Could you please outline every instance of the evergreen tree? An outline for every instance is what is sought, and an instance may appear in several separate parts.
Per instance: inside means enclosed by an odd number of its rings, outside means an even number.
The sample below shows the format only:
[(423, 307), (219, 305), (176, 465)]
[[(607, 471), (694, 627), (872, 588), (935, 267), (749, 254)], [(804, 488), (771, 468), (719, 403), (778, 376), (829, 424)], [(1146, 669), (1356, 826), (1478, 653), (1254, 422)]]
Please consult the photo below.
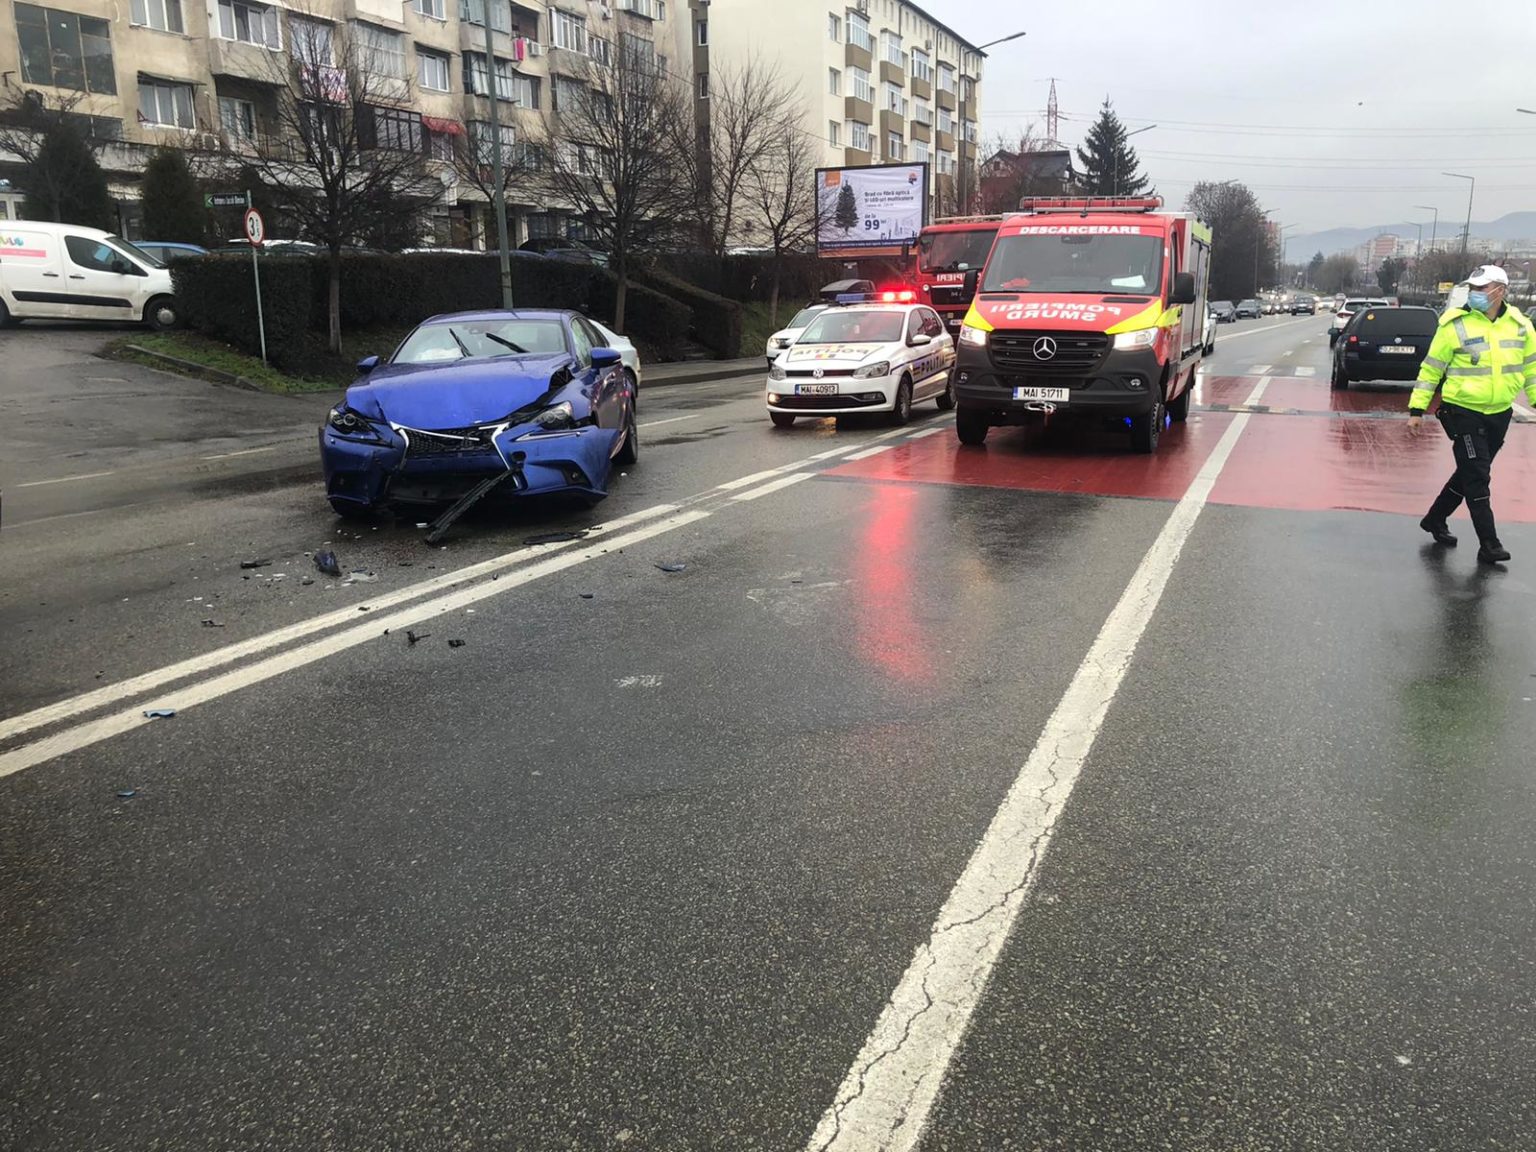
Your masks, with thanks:
[(144, 235), (153, 240), (199, 244), (207, 242), (208, 214), (198, 182), (187, 164), (184, 153), (177, 147), (158, 148), (146, 164), (141, 188)]
[(1077, 150), (1077, 156), (1083, 170), (1082, 185), (1087, 195), (1136, 197), (1154, 194), (1148, 178), (1140, 170), (1136, 152), (1128, 143), (1125, 127), (1113, 110), (1111, 103), (1107, 97), (1098, 118), (1090, 128), (1082, 145)]
[(839, 194), (834, 212), (833, 220), (837, 227), (846, 233), (858, 226), (859, 216), (857, 199), (851, 185), (844, 184)]
[(1307, 269), (1306, 283), (1310, 286), (1314, 286), (1318, 283), (1318, 279), (1327, 257), (1319, 250), (1308, 264)]
[(73, 123), (61, 116), (38, 116), (34, 126), (40, 137), (35, 154), (15, 181), (25, 195), (24, 212), (31, 219), (75, 224), (109, 230), (115, 229), (115, 206), (109, 192), (106, 177), (84, 137)]

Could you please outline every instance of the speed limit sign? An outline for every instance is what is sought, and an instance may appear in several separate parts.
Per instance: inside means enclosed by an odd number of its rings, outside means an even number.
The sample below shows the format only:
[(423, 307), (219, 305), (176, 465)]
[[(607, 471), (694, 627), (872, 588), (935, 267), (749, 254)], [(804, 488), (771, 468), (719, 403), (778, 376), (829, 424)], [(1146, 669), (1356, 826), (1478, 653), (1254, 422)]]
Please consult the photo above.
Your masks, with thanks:
[(265, 233), (263, 220), (259, 212), (254, 209), (248, 209), (244, 215), (244, 226), (245, 234), (252, 245), (258, 247), (262, 245)]

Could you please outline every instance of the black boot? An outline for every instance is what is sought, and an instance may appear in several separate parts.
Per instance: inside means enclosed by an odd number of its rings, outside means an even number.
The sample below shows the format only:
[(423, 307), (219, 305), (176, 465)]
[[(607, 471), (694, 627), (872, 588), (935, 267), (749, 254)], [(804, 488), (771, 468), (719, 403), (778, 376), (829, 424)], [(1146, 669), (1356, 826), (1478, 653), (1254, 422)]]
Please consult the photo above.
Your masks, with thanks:
[(1490, 501), (1482, 499), (1468, 501), (1468, 509), (1480, 542), (1478, 557), (1480, 562), (1490, 564), (1507, 562), (1511, 557), (1498, 538)]
[(1461, 505), (1463, 499), (1462, 494), (1453, 487), (1454, 480), (1445, 485), (1426, 515), (1420, 522), (1420, 527), (1432, 536), (1437, 544), (1447, 547), (1454, 547), (1458, 540), (1450, 531), (1447, 524), (1448, 517)]
[(1420, 521), (1420, 527), (1432, 536), (1436, 544), (1446, 547), (1455, 547), (1457, 543), (1457, 537), (1451, 533), (1445, 519), (1434, 519), (1431, 513)]
[(1492, 538), (1481, 542), (1478, 553), (1478, 559), (1481, 563), (1490, 564), (1499, 564), (1511, 560), (1511, 555), (1503, 546), (1497, 538)]

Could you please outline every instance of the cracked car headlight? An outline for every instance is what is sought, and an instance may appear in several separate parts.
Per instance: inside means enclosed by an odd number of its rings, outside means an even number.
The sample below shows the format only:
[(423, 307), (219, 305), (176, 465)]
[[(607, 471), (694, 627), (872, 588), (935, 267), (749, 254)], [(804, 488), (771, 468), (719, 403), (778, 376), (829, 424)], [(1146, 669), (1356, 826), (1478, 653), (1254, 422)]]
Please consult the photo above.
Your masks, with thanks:
[(343, 403), (336, 406), (328, 413), (327, 422), (330, 429), (343, 435), (358, 437), (377, 438), (378, 434), (377, 430), (369, 420)]

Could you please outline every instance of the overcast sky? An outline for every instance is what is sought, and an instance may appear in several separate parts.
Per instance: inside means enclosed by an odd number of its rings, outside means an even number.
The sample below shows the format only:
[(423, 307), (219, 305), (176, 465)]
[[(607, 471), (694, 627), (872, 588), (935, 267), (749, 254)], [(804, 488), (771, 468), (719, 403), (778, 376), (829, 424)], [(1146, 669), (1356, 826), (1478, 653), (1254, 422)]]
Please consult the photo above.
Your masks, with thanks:
[(1410, 0), (1373, 0), (1158, 6), (1126, 0), (1025, 5), (1013, 0), (918, 0), (927, 11), (976, 44), (1024, 29), (1027, 37), (991, 48), (982, 91), (982, 131), (988, 140), (1034, 122), (1043, 131), (1050, 76), (1057, 77), (1063, 142), (1076, 146), (1106, 94), (1130, 129), (1158, 124), (1132, 141), (1161, 195), (1179, 206), (1195, 181), (1241, 179), (1282, 222), (1299, 224), (1298, 234), (1339, 226), (1362, 227), (1432, 217), (1413, 205), (1438, 206), (1443, 228), (1459, 229), (1467, 210), (1468, 182), (1440, 175), (1447, 169), (1477, 177), (1475, 216), (1480, 221), (1536, 206), (1536, 116), (1519, 115), (1516, 107), (1536, 108), (1536, 8), (1527, 0), (1482, 5)]

